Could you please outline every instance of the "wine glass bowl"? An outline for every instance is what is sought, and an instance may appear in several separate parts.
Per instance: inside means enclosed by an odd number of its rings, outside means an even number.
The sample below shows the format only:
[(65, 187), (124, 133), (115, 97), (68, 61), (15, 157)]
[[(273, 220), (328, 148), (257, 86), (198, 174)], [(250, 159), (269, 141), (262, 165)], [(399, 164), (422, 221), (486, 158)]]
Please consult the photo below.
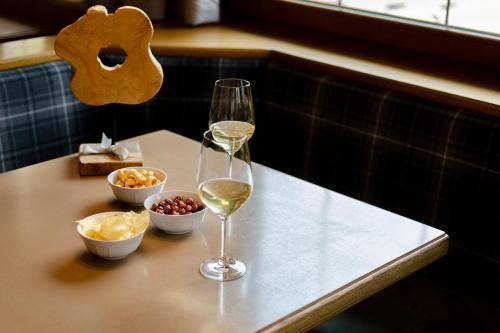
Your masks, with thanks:
[[(226, 256), (225, 250), (227, 225), (230, 215), (240, 208), (248, 199), (252, 193), (253, 183), (251, 165), (248, 152), (243, 155), (239, 149), (231, 155), (232, 162), (228, 163), (229, 156), (224, 146), (214, 138), (213, 131), (208, 130), (204, 134), (198, 166), (197, 178), (198, 188), (198, 194), (203, 204), (207, 206), (213, 213), (219, 217), (222, 225), (221, 250), (219, 257), (205, 260), (200, 267), (200, 273), (207, 278), (223, 281), (233, 280), (242, 276), (247, 269), (241, 261)], [(246, 140), (243, 144), (247, 145)]]
[(251, 191), (251, 185), (242, 181), (226, 178), (218, 178), (214, 179), (210, 179), (205, 181), (199, 185), (199, 191), (203, 199), (204, 204), (211, 209), (212, 212), (216, 215), (221, 215), (228, 216), (238, 209), (249, 198)]
[(228, 155), (233, 156), (235, 152), (237, 152), (247, 140), (247, 136), (242, 131), (234, 130), (228, 128), (214, 127), (212, 130), (212, 134), (215, 142), (225, 150)]
[(246, 80), (233, 78), (216, 80), (214, 88), (209, 118), (209, 127), (213, 132), (214, 138), (223, 142), (229, 139), (238, 140), (245, 134), (247, 141), (251, 138), (255, 129), (255, 120), (253, 103), (250, 82)]

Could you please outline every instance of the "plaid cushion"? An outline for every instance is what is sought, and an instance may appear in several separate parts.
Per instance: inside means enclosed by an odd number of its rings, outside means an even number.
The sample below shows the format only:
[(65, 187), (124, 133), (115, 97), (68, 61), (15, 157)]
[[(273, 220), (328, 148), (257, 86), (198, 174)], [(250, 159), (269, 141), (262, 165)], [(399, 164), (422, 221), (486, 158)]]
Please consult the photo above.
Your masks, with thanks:
[(0, 171), (6, 171), (64, 155), (74, 152), (80, 142), (84, 142), (92, 136), (94, 120), (94, 115), (89, 108), (76, 100), (72, 95), (69, 89), (70, 66), (63, 62), (54, 62), (41, 65), (19, 68), (0, 72)]
[[(273, 61), (269, 65), (265, 83), (263, 108), (256, 109), (257, 129), (253, 144), (259, 148), (252, 150), (252, 157), (263, 163), (350, 196), (439, 228), (449, 233), (453, 245), (481, 255), (492, 262), (500, 260), (500, 244), (497, 239), (496, 222), (500, 221), (500, 210), (497, 205), (500, 197), (500, 118), (426, 100), (421, 98), (326, 74), (297, 68)], [(276, 149), (265, 149), (270, 144)]]
[[(69, 84), (72, 69), (66, 62), (58, 61), (40, 65), (18, 68), (0, 72), (0, 171), (3, 172), (68, 154), (77, 151), (78, 145), (83, 142), (99, 142), (102, 131), (117, 139), (121, 139), (160, 129), (168, 129), (199, 140), (202, 133), (208, 126), (208, 115), (213, 84), (216, 79), (223, 77), (246, 77), (254, 83), (255, 103), (259, 104), (259, 81), (267, 60), (263, 59), (241, 59), (191, 58), (179, 57), (177, 58), (159, 58), (165, 73), (164, 84), (155, 98), (144, 104), (138, 105), (111, 105), (92, 107), (81, 103), (73, 97)], [(109, 55), (101, 57), (104, 63), (111, 64), (122, 61), (122, 57)]]

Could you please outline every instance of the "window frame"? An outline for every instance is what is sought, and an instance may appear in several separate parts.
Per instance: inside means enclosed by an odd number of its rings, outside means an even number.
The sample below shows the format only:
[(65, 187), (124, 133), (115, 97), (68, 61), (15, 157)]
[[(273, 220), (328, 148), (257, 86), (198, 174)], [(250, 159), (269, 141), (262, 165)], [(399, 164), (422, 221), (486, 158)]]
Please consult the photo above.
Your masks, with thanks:
[(428, 55), (468, 62), (499, 68), (500, 64), (500, 38), (495, 36), (476, 34), (448, 27), (389, 17), (365, 14), (349, 10), (343, 10), (337, 7), (294, 0), (224, 0), (223, 5), (223, 13), (257, 19), (297, 29), (305, 29), (317, 32), (337, 35), (387, 46), (409, 50)]

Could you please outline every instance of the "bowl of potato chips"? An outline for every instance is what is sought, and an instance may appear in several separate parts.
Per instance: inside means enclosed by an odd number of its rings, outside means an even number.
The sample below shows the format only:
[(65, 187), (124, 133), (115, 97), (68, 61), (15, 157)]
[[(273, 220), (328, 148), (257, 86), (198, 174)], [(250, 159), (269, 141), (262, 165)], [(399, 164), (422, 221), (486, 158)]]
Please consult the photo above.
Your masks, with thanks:
[(143, 205), (146, 198), (153, 194), (160, 193), (163, 189), (168, 175), (163, 171), (159, 169), (148, 167), (128, 167), (113, 171), (108, 175), (107, 180), (116, 198), (130, 205), (135, 206)]
[(132, 212), (111, 212), (101, 213), (89, 216), (81, 220), (77, 221), (77, 230), (85, 245), (89, 252), (108, 260), (116, 260), (121, 259), (127, 256), (138, 248), (143, 238), (145, 232), (149, 224), (150, 219), (147, 210), (140, 213), (136, 213)]

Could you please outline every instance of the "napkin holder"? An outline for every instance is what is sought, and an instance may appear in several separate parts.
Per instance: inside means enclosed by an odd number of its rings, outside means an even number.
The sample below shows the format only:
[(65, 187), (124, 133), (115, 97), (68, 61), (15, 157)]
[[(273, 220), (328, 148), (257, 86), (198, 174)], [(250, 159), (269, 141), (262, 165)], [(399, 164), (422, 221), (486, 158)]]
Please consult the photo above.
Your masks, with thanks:
[[(110, 153), (98, 154), (82, 154), (84, 144), (79, 145), (79, 154), (78, 158), (79, 164), (79, 171), (81, 176), (96, 175), (106, 175), (115, 170), (126, 167), (137, 166), (142, 166), (143, 164), (142, 154), (139, 142), (135, 141), (117, 143), (117, 145), (121, 145), (128, 149), (129, 152), (128, 156), (125, 160), (121, 160)], [(87, 144), (96, 148), (101, 147), (100, 142), (95, 144)]]

